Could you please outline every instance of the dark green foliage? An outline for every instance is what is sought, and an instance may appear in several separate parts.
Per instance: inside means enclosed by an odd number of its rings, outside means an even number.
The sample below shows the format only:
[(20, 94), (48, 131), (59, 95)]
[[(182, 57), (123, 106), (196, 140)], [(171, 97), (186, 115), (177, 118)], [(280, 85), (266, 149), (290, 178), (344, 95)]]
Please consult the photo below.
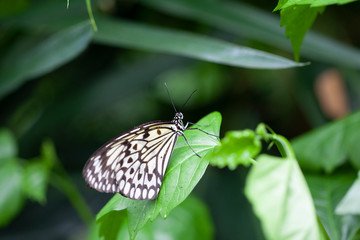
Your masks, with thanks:
[[(86, 0), (5, 0), (0, 3), (0, 213), (1, 239), (18, 239), (22, 237), (37, 239), (96, 239), (256, 239), (312, 239), (357, 240), (360, 235), (359, 197), (360, 187), (359, 117), (360, 87), (359, 79), (360, 57), (357, 18), (360, 6), (350, 0), (280, 0), (273, 13), (275, 3), (265, 2), (214, 1), (204, 0), (142, 0), (138, 1)], [(164, 81), (168, 84), (176, 108), (184, 113), (184, 122), (200, 120), (197, 127), (220, 138), (199, 131), (189, 130), (184, 133), (193, 149), (202, 157), (197, 157), (183, 139), (179, 138), (165, 175), (159, 197), (152, 201), (134, 201), (117, 194), (113, 196), (88, 189), (81, 176), (81, 170), (88, 157), (106, 141), (135, 126), (158, 119), (171, 121), (174, 112), (164, 88)], [(319, 90), (315, 80), (328, 68), (336, 68), (342, 77), (349, 115), (339, 120), (329, 119), (314, 92)], [(196, 89), (197, 93), (183, 106), (187, 96)], [(338, 95), (332, 92), (330, 96), (338, 103)], [(319, 33), (309, 30), (313, 26)]]

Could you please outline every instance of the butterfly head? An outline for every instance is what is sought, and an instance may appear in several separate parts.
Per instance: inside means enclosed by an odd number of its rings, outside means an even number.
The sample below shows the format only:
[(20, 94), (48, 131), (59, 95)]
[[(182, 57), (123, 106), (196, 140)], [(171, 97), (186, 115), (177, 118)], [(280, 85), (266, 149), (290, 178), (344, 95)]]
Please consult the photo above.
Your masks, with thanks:
[(184, 130), (185, 126), (184, 128), (183, 119), (183, 114), (180, 112), (176, 112), (174, 119), (172, 121), (176, 126), (182, 130)]

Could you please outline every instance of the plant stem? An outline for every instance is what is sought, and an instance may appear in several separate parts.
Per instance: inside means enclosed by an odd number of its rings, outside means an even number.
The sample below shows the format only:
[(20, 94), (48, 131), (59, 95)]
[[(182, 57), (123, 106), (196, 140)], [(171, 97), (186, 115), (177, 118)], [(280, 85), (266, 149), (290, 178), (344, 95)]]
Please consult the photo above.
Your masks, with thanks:
[(53, 173), (51, 181), (52, 184), (66, 195), (73, 206), (79, 215), (85, 223), (89, 226), (91, 225), (94, 219), (94, 216), (92, 212), (86, 203), (84, 199), (78, 190), (73, 183), (71, 179), (65, 171), (66, 170), (60, 169), (62, 170), (60, 174), (55, 172), (53, 172)]

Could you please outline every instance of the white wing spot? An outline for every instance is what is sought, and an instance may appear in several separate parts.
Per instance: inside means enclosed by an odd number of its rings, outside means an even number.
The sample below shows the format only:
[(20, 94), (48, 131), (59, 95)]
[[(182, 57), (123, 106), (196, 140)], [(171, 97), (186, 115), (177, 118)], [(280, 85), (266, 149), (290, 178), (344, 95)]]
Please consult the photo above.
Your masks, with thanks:
[(156, 192), (152, 189), (150, 189), (149, 192), (149, 199), (153, 198), (153, 197), (155, 193)]
[(95, 172), (95, 174), (99, 172), (100, 172), (101, 166), (102, 165), (97, 165), (95, 168), (94, 174)]
[(108, 158), (107, 163), (107, 164), (109, 167), (118, 156), (120, 153), (121, 149), (119, 148)]
[(124, 194), (128, 194), (128, 193), (130, 189), (130, 183), (128, 182), (125, 184), (124, 191), (123, 190)]
[(107, 170), (103, 173), (103, 177), (106, 178), (108, 177), (109, 171)]
[(111, 149), (107, 151), (106, 156), (108, 156), (108, 157), (112, 155), (113, 153), (117, 148), (115, 147), (111, 147), (113, 148), (109, 148)]
[(144, 188), (142, 193), (142, 197), (145, 199), (146, 199), (147, 193), (147, 188)]
[(135, 198), (138, 199), (139, 198), (141, 194), (141, 190), (138, 188), (137, 187), (135, 194)]
[(125, 180), (121, 180), (120, 183), (120, 187), (119, 185), (120, 189), (124, 189), (123, 188), (125, 184)]
[(95, 157), (97, 158), (93, 158), (94, 163), (93, 166), (95, 167), (99, 165), (101, 161), (100, 160), (100, 156)]
[(116, 167), (115, 168), (115, 172), (117, 172), (120, 168), (120, 164), (117, 163)]
[(122, 171), (121, 169), (116, 175), (116, 180), (119, 181), (120, 180), (124, 173), (123, 169)]
[(136, 188), (131, 188), (130, 193), (130, 197), (133, 198), (134, 197), (135, 189)]

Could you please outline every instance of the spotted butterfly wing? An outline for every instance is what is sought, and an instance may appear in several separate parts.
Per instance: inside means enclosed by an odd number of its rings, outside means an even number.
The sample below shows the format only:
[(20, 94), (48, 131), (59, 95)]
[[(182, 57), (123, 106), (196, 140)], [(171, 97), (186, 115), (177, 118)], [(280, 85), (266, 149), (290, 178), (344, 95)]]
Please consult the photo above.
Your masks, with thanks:
[(141, 200), (155, 199), (158, 195), (167, 166), (177, 140), (179, 135), (183, 135), (182, 131), (185, 129), (182, 121), (183, 115), (179, 112), (177, 112), (173, 121), (157, 121), (146, 123), (124, 133), (108, 142), (98, 149), (90, 158), (85, 165), (83, 172), (83, 176), (90, 187), (100, 192), (115, 193), (119, 193), (124, 196), (132, 199)]

